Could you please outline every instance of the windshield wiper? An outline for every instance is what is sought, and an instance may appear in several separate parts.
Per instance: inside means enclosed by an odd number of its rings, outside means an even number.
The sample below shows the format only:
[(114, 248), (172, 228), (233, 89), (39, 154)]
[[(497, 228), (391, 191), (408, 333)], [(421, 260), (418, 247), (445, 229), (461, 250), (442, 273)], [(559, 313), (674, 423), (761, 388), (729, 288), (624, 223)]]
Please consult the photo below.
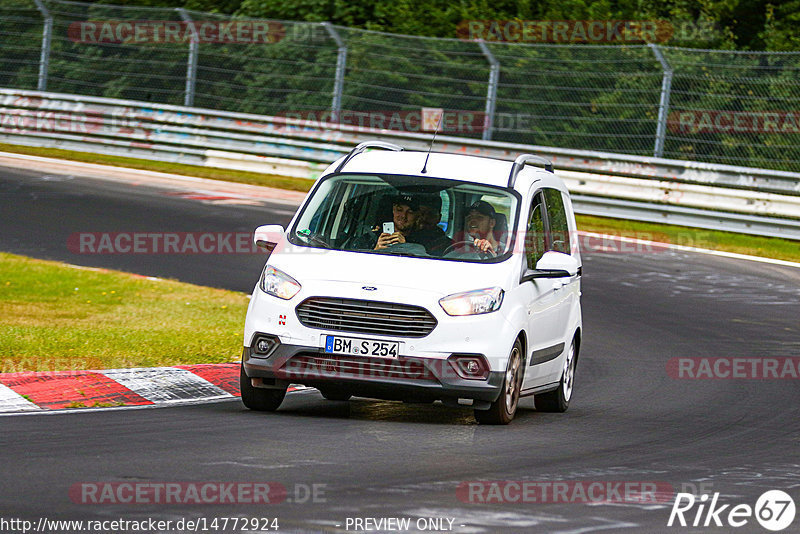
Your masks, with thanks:
[(302, 239), (308, 244), (314, 245), (318, 245), (324, 248), (329, 249), (333, 249), (332, 245), (330, 244), (322, 238), (314, 234), (307, 230), (302, 230), (300, 231), (296, 231), (293, 235)]

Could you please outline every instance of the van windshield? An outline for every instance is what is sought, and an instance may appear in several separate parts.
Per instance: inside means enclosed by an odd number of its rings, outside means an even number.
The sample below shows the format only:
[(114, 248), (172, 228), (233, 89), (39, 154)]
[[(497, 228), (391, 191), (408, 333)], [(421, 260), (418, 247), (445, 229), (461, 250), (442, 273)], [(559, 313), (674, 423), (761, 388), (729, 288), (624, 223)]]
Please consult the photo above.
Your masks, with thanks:
[(325, 179), (318, 186), (289, 234), (289, 241), (298, 245), (355, 252), (399, 255), (463, 261), (497, 261), (506, 257), (513, 248), (513, 230), (518, 210), (518, 196), (509, 190), (468, 182), (414, 176), (342, 174)]

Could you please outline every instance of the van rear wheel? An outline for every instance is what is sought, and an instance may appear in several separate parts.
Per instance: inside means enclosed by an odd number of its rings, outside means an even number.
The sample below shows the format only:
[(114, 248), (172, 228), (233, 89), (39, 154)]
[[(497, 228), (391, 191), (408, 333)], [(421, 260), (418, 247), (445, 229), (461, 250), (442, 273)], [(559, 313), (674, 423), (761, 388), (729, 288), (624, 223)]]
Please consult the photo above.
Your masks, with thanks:
[(575, 346), (575, 340), (573, 339), (566, 357), (560, 381), (557, 389), (543, 394), (534, 395), (534, 401), (535, 407), (538, 411), (549, 412), (556, 412), (561, 413), (567, 411), (573, 393), (575, 372), (577, 361), (577, 356)]
[(522, 361), (522, 352), (521, 341), (517, 339), (511, 351), (500, 396), (493, 402), (488, 410), (474, 410), (474, 415), (479, 424), (500, 425), (506, 425), (512, 421), (517, 410), (521, 388), (523, 374)]

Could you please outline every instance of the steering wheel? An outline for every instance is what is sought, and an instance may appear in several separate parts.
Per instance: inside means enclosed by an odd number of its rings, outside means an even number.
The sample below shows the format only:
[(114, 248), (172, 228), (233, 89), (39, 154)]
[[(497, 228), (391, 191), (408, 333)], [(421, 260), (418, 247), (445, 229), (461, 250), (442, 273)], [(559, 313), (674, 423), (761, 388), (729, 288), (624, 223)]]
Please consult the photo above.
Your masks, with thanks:
[(464, 245), (474, 248), (481, 259), (490, 257), (490, 253), (488, 251), (484, 251), (477, 248), (474, 243), (474, 240), (466, 240), (462, 241), (456, 242), (446, 248), (442, 254), (442, 257), (446, 256), (449, 253), (454, 251)]

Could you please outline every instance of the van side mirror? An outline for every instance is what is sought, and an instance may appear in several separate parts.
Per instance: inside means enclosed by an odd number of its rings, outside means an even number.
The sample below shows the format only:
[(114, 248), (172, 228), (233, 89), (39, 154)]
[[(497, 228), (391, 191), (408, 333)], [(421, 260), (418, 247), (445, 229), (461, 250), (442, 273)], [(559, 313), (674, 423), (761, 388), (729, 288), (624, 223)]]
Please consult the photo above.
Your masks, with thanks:
[(285, 234), (284, 228), (280, 225), (262, 225), (255, 229), (253, 239), (255, 245), (266, 250), (268, 252), (272, 252)]
[(575, 276), (580, 274), (580, 267), (577, 260), (570, 255), (554, 251), (547, 251), (536, 264), (536, 269), (528, 269), (521, 278), (520, 283), (530, 281), (537, 278), (563, 278)]

